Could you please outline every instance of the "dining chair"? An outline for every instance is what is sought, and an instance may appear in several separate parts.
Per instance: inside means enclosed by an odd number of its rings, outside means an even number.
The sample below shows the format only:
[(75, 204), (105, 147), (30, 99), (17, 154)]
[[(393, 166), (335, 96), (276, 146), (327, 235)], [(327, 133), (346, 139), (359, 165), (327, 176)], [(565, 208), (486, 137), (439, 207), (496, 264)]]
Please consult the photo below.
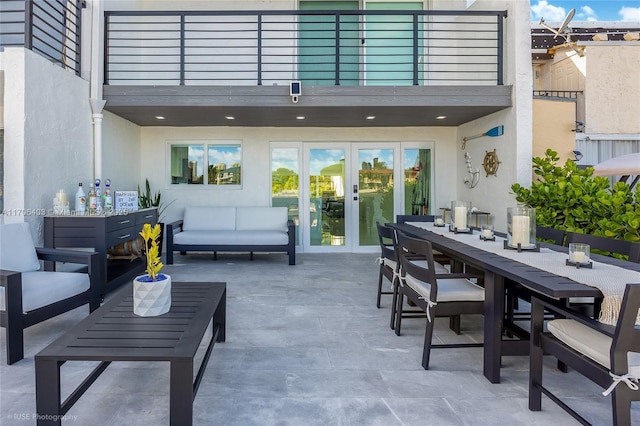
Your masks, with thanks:
[(536, 225), (536, 239), (547, 242), (557, 245), (562, 246), (564, 242), (565, 236), (565, 231), (561, 229)]
[[(100, 291), (102, 284), (101, 255), (98, 253), (44, 248), (35, 248), (28, 223), (13, 223), (0, 225), (0, 326), (5, 328), (6, 340), (7, 364), (10, 365), (24, 358), (23, 331), (28, 327), (88, 303), (90, 312), (100, 307)], [(74, 263), (88, 265), (88, 272), (67, 272), (41, 271), (40, 260), (45, 261)]]
[[(431, 348), (442, 347), (450, 348), (455, 347), (481, 347), (483, 343), (447, 344), (432, 344), (435, 317), (449, 317), (467, 314), (484, 314), (484, 289), (468, 280), (474, 275), (458, 273), (439, 273), (434, 260), (432, 247), (429, 241), (409, 237), (400, 232), (396, 232), (397, 245), (399, 249), (398, 256), (401, 266), (397, 287), (398, 291), (396, 310), (400, 312), (403, 305), (405, 296), (426, 313), (427, 317), (422, 359), (422, 365), (423, 369), (429, 369), (429, 364)], [(396, 315), (395, 333), (400, 336), (401, 330), (402, 315)], [(415, 255), (424, 257), (424, 261), (420, 262), (415, 261)]]
[[(611, 395), (613, 424), (617, 426), (631, 425), (631, 401), (640, 401), (640, 392), (638, 388), (640, 376), (640, 328), (635, 326), (640, 306), (640, 283), (626, 284), (619, 317), (615, 326), (608, 326), (560, 305), (532, 297), (532, 325), (530, 350), (529, 408), (533, 411), (541, 411), (543, 393), (564, 410), (583, 424), (591, 424), (543, 384), (543, 356), (548, 353), (605, 389), (603, 396)], [(566, 318), (553, 320), (547, 323), (548, 331), (544, 332), (543, 317), (545, 310)], [(554, 389), (558, 389), (562, 384), (554, 379)], [(636, 425), (640, 419), (636, 419)]]
[[(416, 306), (412, 300), (408, 300), (409, 309), (401, 305), (401, 309), (397, 309), (398, 290), (400, 283), (399, 279), (401, 267), (399, 260), (400, 253), (402, 250), (398, 245), (397, 235), (398, 231), (394, 230), (392, 235), (395, 255), (396, 260), (397, 258), (396, 268), (392, 282), (392, 299), (390, 321), (390, 328), (395, 330), (397, 315), (407, 318), (426, 318), (426, 313), (421, 308), (420, 310), (414, 309)], [(412, 263), (420, 264), (427, 268), (427, 262), (424, 255), (417, 253), (411, 253), (405, 252), (404, 256), (410, 259)], [(459, 316), (452, 316), (450, 319), (450, 327), (456, 334), (460, 334), (460, 320)], [(441, 274), (446, 274), (450, 272), (446, 266), (435, 260), (436, 255), (434, 251), (434, 266), (437, 272)]]
[(436, 216), (432, 215), (396, 215), (396, 223), (401, 224), (408, 222), (434, 222)]
[[(592, 250), (595, 249), (606, 255), (616, 255), (625, 257), (630, 261), (636, 263), (640, 263), (640, 243), (594, 235), (577, 233), (567, 231), (566, 246), (572, 243), (579, 243), (588, 244)], [(575, 298), (573, 297), (569, 299), (569, 306), (586, 314), (595, 318), (599, 313), (601, 299), (587, 298)]]
[(394, 234), (393, 228), (376, 222), (381, 252), (379, 259), (378, 257), (379, 269), (379, 277), (376, 304), (377, 308), (381, 308), (381, 295), (393, 295), (393, 291), (383, 291), (383, 281), (385, 277), (389, 281), (391, 288), (393, 285), (394, 277), (398, 267), (397, 259), (393, 242)]

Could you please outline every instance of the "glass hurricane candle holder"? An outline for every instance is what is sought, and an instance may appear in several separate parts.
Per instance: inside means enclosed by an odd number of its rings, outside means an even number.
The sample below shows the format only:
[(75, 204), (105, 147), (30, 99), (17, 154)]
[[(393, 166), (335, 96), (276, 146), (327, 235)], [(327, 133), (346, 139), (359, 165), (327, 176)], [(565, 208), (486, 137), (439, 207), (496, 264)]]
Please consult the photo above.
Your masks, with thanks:
[(465, 232), (470, 230), (469, 225), (471, 217), (471, 202), (463, 201), (451, 201), (451, 227), (455, 231), (461, 232), (459, 231)]
[(505, 244), (505, 248), (511, 248), (519, 250), (537, 250), (538, 246), (536, 242), (536, 219), (535, 208), (525, 207), (511, 207), (507, 209), (507, 240)]
[(438, 215), (434, 217), (434, 226), (440, 227), (444, 227), (445, 225), (443, 217), (440, 215)]
[(492, 224), (483, 224), (481, 228), (480, 239), (483, 240), (495, 240), (494, 229)]
[(590, 247), (588, 244), (578, 243), (569, 243), (569, 257), (566, 263), (569, 265), (578, 267), (591, 267), (590, 256)]

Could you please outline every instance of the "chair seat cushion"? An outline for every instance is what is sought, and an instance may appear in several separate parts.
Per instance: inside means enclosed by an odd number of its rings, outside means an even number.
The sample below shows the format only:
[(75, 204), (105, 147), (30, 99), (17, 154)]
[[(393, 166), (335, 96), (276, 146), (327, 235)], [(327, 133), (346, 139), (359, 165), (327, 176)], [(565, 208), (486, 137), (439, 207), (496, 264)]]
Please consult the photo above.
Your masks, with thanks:
[[(90, 288), (90, 282), (89, 275), (85, 273), (40, 271), (22, 273), (22, 286), (23, 312), (31, 311), (36, 309), (73, 296), (82, 293)], [(6, 310), (5, 289), (0, 286), (0, 306), (2, 310)]]
[(395, 271), (397, 265), (397, 261), (390, 259), (385, 257), (384, 259), (383, 257), (383, 264), (391, 269)]
[[(559, 319), (548, 322), (548, 329), (551, 334), (570, 347), (595, 361), (610, 370), (610, 350), (612, 342), (611, 338), (583, 324), (571, 319)], [(636, 377), (640, 377), (640, 353), (630, 352), (628, 356), (629, 369), (628, 373)]]
[[(437, 302), (464, 301), (484, 301), (484, 289), (466, 279), (461, 278), (451, 279), (441, 279), (437, 279), (438, 287)], [(410, 275), (406, 275), (405, 280), (406, 284), (423, 297), (429, 297), (430, 293), (431, 285)]]

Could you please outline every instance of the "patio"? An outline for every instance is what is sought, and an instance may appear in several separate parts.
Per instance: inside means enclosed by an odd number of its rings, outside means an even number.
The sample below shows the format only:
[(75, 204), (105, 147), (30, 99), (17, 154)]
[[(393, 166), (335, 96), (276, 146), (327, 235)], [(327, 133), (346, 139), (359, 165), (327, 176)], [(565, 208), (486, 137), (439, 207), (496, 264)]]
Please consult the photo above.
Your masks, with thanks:
[[(176, 263), (163, 269), (176, 281), (227, 281), (227, 340), (216, 345), (194, 404), (194, 423), (203, 425), (338, 424), (363, 425), (490, 425), (577, 424), (571, 417), (550, 401), (543, 399), (543, 412), (530, 412), (527, 405), (528, 361), (527, 357), (503, 357), (502, 383), (492, 385), (482, 375), (482, 348), (436, 349), (432, 352), (431, 370), (425, 372), (420, 365), (424, 327), (424, 319), (408, 319), (403, 322), (403, 335), (398, 337), (388, 328), (390, 298), (383, 299), (383, 309), (374, 308), (378, 270), (375, 254), (300, 254), (296, 266), (287, 266), (282, 255), (256, 254), (252, 263), (245, 254), (222, 254), (215, 263), (209, 255), (177, 256)], [(168, 424), (168, 363), (113, 363), (68, 413), (66, 424), (122, 424), (137, 425)], [(34, 424), (35, 403), (34, 354), (88, 314), (88, 307), (83, 307), (30, 328), (25, 333), (25, 359), (12, 366), (6, 366), (3, 333), (0, 372), (0, 416), (3, 425)], [(600, 388), (574, 372), (563, 374), (555, 371), (555, 360), (548, 358), (545, 375), (550, 386), (562, 389), (561, 395), (595, 424), (609, 424), (611, 418), (609, 397), (602, 397)], [(436, 338), (448, 344), (463, 338), (482, 342), (482, 323), (479, 317), (462, 317), (463, 336), (456, 336), (449, 330), (447, 319), (437, 319)], [(63, 396), (92, 365), (88, 363), (68, 363), (63, 368)], [(640, 407), (635, 407), (634, 416), (640, 416)]]

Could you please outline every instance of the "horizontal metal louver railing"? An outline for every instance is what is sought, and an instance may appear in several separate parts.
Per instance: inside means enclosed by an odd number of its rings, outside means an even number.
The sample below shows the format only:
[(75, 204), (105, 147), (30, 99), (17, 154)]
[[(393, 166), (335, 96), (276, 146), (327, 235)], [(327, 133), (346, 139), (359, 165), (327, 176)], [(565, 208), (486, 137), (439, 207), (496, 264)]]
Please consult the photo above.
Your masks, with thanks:
[(0, 46), (4, 47), (17, 46), (22, 46), (29, 49), (79, 75), (81, 66), (81, 10), (83, 6), (83, 0), (41, 0), (35, 1), (13, 0), (0, 0)]
[(426, 11), (415, 12), (387, 11), (243, 11), (200, 12), (106, 12), (105, 47), (105, 85), (215, 85), (246, 86), (287, 84), (292, 80), (299, 80), (312, 85), (350, 86), (373, 85), (503, 85), (503, 23), (506, 13), (499, 11)]

